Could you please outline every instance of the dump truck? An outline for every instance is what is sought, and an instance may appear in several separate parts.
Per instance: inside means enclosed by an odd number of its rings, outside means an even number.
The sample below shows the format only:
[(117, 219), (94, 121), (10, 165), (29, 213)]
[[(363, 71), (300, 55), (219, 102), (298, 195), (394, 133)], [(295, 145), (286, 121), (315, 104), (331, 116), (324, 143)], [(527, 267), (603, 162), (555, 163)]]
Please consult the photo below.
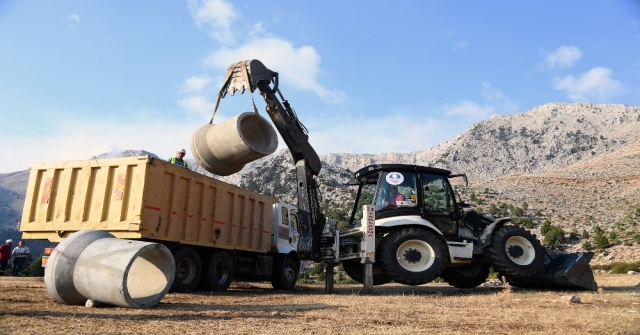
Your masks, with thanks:
[[(350, 185), (359, 186), (350, 219), (345, 229), (338, 229), (327, 221), (319, 205), (316, 178), (322, 170), (319, 157), (309, 142), (308, 132), (279, 88), (279, 74), (267, 68), (261, 61), (253, 59), (234, 63), (229, 67), (216, 101), (212, 117), (208, 124), (197, 130), (192, 137), (191, 148), (198, 163), (213, 173), (235, 173), (247, 162), (264, 153), (262, 143), (274, 148), (272, 129), (266, 126), (253, 103), (254, 114), (244, 128), (240, 126), (216, 127), (213, 121), (221, 99), (229, 94), (258, 92), (266, 102), (266, 111), (291, 153), (296, 170), (300, 236), (297, 253), (301, 259), (325, 263), (327, 271), (326, 291), (332, 290), (333, 266), (342, 263), (348, 275), (364, 284), (380, 285), (393, 281), (409, 285), (420, 285), (441, 277), (451, 285), (461, 288), (473, 288), (486, 280), (492, 267), (510, 282), (519, 286), (548, 286), (566, 288), (596, 289), (596, 284), (588, 264), (591, 255), (579, 253), (556, 256), (548, 255), (538, 240), (531, 232), (511, 224), (509, 218), (489, 218), (469, 209), (452, 188), (450, 179), (461, 177), (468, 184), (467, 176), (442, 169), (417, 165), (387, 164), (367, 166), (356, 172)], [(220, 134), (231, 135), (238, 140), (226, 142), (218, 140)]]
[(296, 282), (301, 259), (297, 256), (298, 232), (298, 215), (296, 207), (280, 202), (277, 198), (252, 192), (150, 156), (122, 158), (35, 163), (31, 166), (23, 213), (19, 228), (23, 233), (23, 239), (46, 239), (52, 242), (59, 242), (74, 232), (93, 229), (105, 231), (119, 238), (161, 243), (172, 251), (176, 266), (175, 279), (171, 288), (175, 292), (187, 292), (197, 289), (225, 291), (234, 279), (259, 280), (271, 281), (274, 288), (291, 290)]

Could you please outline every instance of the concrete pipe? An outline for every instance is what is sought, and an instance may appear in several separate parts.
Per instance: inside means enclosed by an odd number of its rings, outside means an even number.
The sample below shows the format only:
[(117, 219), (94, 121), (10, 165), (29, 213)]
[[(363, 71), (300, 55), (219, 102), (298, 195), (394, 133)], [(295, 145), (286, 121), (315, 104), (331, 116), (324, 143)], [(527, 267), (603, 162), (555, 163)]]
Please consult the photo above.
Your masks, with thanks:
[(264, 118), (257, 113), (246, 112), (218, 124), (209, 124), (199, 128), (193, 135), (190, 144), (192, 153), (199, 164), (208, 171), (216, 175), (227, 176), (240, 171), (245, 164), (275, 152), (278, 144), (277, 134), (271, 124)]
[(67, 304), (85, 304), (87, 299), (108, 304), (124, 307), (145, 308), (158, 304), (168, 291), (173, 281), (175, 273), (175, 263), (171, 252), (162, 244), (119, 239), (106, 232), (97, 230), (84, 230), (72, 234), (57, 246), (49, 258), (45, 271), (44, 281), (48, 292), (55, 301)]

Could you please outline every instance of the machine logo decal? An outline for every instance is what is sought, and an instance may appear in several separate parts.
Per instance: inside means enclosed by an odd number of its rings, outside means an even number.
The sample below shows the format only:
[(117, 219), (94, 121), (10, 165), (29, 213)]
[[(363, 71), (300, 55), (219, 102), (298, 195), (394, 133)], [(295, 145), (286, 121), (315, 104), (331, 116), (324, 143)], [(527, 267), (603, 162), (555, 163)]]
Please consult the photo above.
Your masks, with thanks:
[(387, 174), (386, 179), (387, 183), (391, 184), (392, 185), (399, 185), (404, 181), (404, 177), (401, 173), (397, 172), (391, 172)]

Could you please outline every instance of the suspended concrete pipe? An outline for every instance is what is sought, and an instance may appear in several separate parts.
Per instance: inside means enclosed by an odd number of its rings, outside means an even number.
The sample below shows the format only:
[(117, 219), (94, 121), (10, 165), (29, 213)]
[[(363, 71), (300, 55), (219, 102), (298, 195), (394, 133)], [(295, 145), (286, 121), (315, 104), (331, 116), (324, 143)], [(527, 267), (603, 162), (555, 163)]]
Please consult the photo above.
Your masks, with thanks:
[(217, 124), (208, 124), (199, 128), (193, 135), (190, 144), (192, 152), (198, 163), (209, 172), (222, 176), (227, 176), (240, 171), (245, 164), (273, 153), (277, 149), (278, 139), (275, 130), (268, 121), (257, 113), (246, 112)]
[(99, 302), (123, 307), (144, 308), (155, 306), (167, 293), (174, 279), (175, 269), (175, 261), (170, 251), (163, 244), (119, 239), (111, 234), (100, 230), (83, 230), (72, 234), (56, 247), (49, 258), (45, 270), (44, 282), (49, 295), (59, 303), (83, 305), (89, 299)]

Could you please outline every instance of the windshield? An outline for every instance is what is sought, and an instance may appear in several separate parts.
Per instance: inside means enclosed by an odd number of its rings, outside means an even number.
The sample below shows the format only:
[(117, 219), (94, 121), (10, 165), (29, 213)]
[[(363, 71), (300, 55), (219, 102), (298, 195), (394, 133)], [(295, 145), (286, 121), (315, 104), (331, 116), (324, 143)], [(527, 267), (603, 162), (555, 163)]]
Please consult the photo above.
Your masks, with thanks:
[(414, 173), (390, 172), (383, 172), (380, 177), (375, 200), (375, 207), (376, 211), (386, 209), (409, 207), (417, 207), (416, 188), (416, 179)]

